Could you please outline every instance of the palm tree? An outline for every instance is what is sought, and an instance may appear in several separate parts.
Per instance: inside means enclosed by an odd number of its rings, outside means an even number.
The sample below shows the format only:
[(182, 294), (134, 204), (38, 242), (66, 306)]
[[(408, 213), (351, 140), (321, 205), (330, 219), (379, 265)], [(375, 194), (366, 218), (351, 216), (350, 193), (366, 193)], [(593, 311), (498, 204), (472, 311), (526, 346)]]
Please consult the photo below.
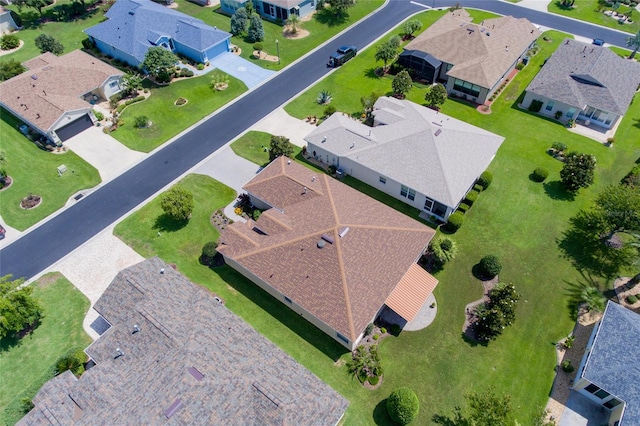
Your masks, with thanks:
[(290, 27), (290, 31), (292, 34), (296, 34), (298, 30), (301, 25), (301, 21), (298, 15), (294, 14), (290, 14), (287, 20), (286, 19), (286, 24)]
[(582, 290), (580, 295), (582, 300), (586, 305), (587, 310), (590, 311), (600, 312), (604, 311), (606, 303), (606, 299), (604, 295), (594, 286), (586, 285)]
[(638, 33), (634, 36), (630, 37), (626, 39), (626, 43), (627, 47), (633, 48), (633, 52), (629, 55), (629, 59), (633, 59), (640, 48), (640, 31), (638, 31)]

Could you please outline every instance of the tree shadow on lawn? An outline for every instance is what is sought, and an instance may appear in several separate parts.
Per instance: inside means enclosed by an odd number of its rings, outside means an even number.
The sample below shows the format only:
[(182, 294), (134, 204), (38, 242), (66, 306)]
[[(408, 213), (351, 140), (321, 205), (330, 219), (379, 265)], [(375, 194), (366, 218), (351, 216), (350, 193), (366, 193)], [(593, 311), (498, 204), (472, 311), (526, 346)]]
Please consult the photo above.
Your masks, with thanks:
[(636, 119), (634, 118), (635, 123), (631, 125), (637, 128), (640, 128), (640, 119)]
[(336, 14), (330, 9), (326, 8), (318, 11), (314, 14), (314, 19), (318, 22), (327, 26), (330, 27), (341, 25), (346, 23), (349, 19), (349, 15), (347, 12)]
[[(568, 307), (570, 317), (573, 321), (577, 321), (580, 306), (585, 302), (583, 294), (586, 288), (594, 288), (601, 289), (603, 285), (588, 272), (580, 271), (582, 278), (575, 282), (564, 281), (566, 286), (565, 291), (565, 296), (567, 296), (567, 309)], [(615, 290), (610, 289), (602, 292), (604, 296), (607, 300), (612, 300), (616, 297)], [(607, 286), (610, 281), (608, 279), (604, 286)]]
[(387, 407), (387, 397), (379, 402), (376, 406), (373, 411), (373, 419), (376, 425), (395, 425), (395, 424), (388, 414)]
[(575, 194), (567, 190), (563, 185), (561, 181), (543, 182), (543, 187), (545, 192), (550, 198), (554, 200), (565, 201), (575, 201)]
[(180, 230), (186, 226), (189, 222), (189, 220), (184, 220), (180, 221), (174, 219), (165, 213), (157, 217), (153, 226), (152, 229), (157, 230), (160, 232), (175, 232)]
[(231, 268), (225, 265), (212, 270), (225, 282), (246, 297), (263, 310), (282, 324), (322, 352), (329, 358), (335, 362), (343, 355), (349, 351), (324, 333), (309, 322), (303, 317), (290, 309), (278, 300)]

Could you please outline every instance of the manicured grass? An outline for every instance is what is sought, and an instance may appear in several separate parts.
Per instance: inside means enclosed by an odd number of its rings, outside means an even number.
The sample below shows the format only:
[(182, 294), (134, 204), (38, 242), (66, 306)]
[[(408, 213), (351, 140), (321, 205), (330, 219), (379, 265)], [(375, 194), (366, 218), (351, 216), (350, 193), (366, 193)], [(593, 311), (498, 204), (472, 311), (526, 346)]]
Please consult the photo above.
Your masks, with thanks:
[[(494, 182), (472, 207), (461, 230), (452, 236), (460, 248), (457, 258), (437, 275), (440, 283), (435, 292), (438, 303), (438, 316), (431, 326), (420, 332), (402, 333), (399, 338), (384, 341), (380, 347), (386, 376), (382, 386), (369, 394), (361, 408), (354, 401), (347, 414), (347, 423), (365, 424), (352, 413), (372, 413), (378, 423), (386, 423), (382, 402), (396, 386), (410, 386), (420, 397), (421, 409), (417, 424), (428, 424), (434, 413), (450, 414), (454, 406), (463, 404), (464, 393), (494, 385), (499, 392), (510, 393), (518, 420), (526, 425), (546, 404), (554, 373), (555, 355), (553, 343), (573, 328), (566, 292), (568, 285), (582, 280), (580, 273), (562, 255), (557, 243), (569, 226), (568, 220), (582, 208), (587, 208), (596, 194), (610, 184), (617, 183), (632, 166), (640, 151), (640, 127), (636, 124), (640, 109), (637, 99), (618, 130), (615, 148), (609, 149), (596, 142), (571, 133), (561, 124), (518, 109), (517, 103), (526, 87), (566, 34), (549, 32), (552, 42), (540, 41), (541, 50), (494, 103), (491, 115), (481, 115), (472, 105), (451, 99), (444, 104), (442, 112), (501, 135), (506, 138), (490, 168), (494, 174)], [(471, 274), (472, 267), (486, 254), (498, 254), (504, 266), (500, 280), (514, 283), (522, 296), (515, 324), (494, 342), (486, 346), (468, 344), (461, 336), (465, 305), (481, 296), (482, 286)], [(316, 94), (323, 88), (332, 92), (337, 109), (359, 116), (363, 109), (358, 99), (374, 90), (384, 94), (390, 92), (391, 78), (377, 78), (372, 71), (377, 65), (373, 59), (374, 49), (369, 49), (284, 108), (292, 115), (300, 118), (320, 113), (322, 108), (315, 103)], [(559, 181), (560, 163), (544, 152), (555, 141), (563, 141), (572, 149), (596, 155), (598, 162), (595, 184), (572, 198), (562, 188)], [(552, 173), (546, 184), (535, 184), (528, 176), (537, 166), (546, 166)], [(407, 95), (410, 100), (422, 104), (425, 88), (417, 86)], [(431, 23), (438, 17), (433, 11), (416, 16)], [(612, 284), (599, 279), (602, 289)], [(351, 87), (347, 94), (342, 87)]]
[(231, 148), (235, 154), (261, 166), (267, 164), (269, 161), (269, 152), (263, 148), (271, 146), (270, 145), (271, 134), (263, 132), (253, 131), (249, 131), (231, 144)]
[(635, 34), (640, 30), (640, 13), (632, 8), (623, 4), (616, 10), (617, 13), (629, 15), (629, 11), (633, 11), (632, 16), (633, 24), (621, 24), (615, 19), (602, 13), (605, 10), (611, 10), (611, 7), (604, 7), (600, 4), (602, 0), (586, 0), (576, 1), (573, 8), (569, 8), (563, 7), (560, 0), (552, 0), (548, 6), (548, 11), (554, 13), (589, 22), (611, 28)]
[(83, 319), (90, 305), (89, 300), (59, 273), (55, 272), (44, 276), (34, 283), (34, 295), (43, 306), (44, 317), (40, 325), (31, 333), (19, 340), (6, 338), (0, 341), (0, 375), (2, 382), (0, 389), (0, 424), (15, 424), (24, 414), (20, 409), (22, 398), (33, 398), (42, 385), (52, 377), (54, 365), (58, 358), (73, 348), (86, 348), (92, 341), (82, 328)]
[(615, 53), (624, 58), (628, 58), (632, 51), (614, 46), (609, 46), (609, 49), (613, 51)]
[[(246, 86), (238, 79), (228, 76), (229, 83), (227, 89), (222, 91), (213, 90), (209, 85), (213, 73), (223, 73), (218, 70), (214, 70), (209, 73), (199, 77), (193, 77), (173, 82), (167, 86), (150, 88), (151, 96), (144, 101), (133, 104), (124, 109), (121, 116), (126, 124), (110, 134), (128, 147), (137, 151), (148, 152), (175, 136), (247, 90)], [(147, 116), (152, 123), (150, 127), (141, 129), (134, 127), (134, 121), (136, 116)], [(173, 104), (180, 96), (188, 100), (187, 104), (180, 106)]]
[[(0, 214), (7, 224), (19, 230), (24, 230), (64, 206), (70, 196), (80, 190), (93, 187), (100, 183), (100, 176), (96, 169), (71, 151), (61, 154), (46, 152), (38, 148), (17, 130), (18, 126), (22, 123), (5, 110), (0, 109), (0, 150), (5, 152), (7, 160), (5, 168), (8, 174), (13, 180), (13, 184), (7, 189), (0, 192)], [(42, 203), (37, 207), (26, 211), (20, 207), (20, 201), (31, 193), (41, 195)], [(66, 165), (69, 171), (58, 177), (57, 167), (62, 164)]]
[[(280, 63), (254, 59), (252, 55), (253, 51), (253, 43), (247, 41), (241, 37), (232, 37), (231, 42), (241, 48), (241, 56), (264, 68), (275, 70), (279, 70), (312, 50), (316, 47), (384, 4), (382, 0), (357, 1), (354, 6), (348, 10), (348, 19), (343, 22), (336, 22), (323, 18), (323, 14), (318, 12), (311, 20), (302, 23), (301, 29), (309, 31), (309, 36), (297, 39), (289, 39), (283, 36), (282, 32), (284, 28), (266, 20), (262, 21), (265, 33), (265, 37), (262, 42), (264, 51), (273, 56), (277, 56), (276, 41), (278, 39), (280, 56)], [(175, 0), (179, 6), (178, 10), (201, 19), (208, 24), (226, 31), (230, 30), (230, 17), (219, 13), (219, 8), (211, 8), (203, 7), (185, 0)]]

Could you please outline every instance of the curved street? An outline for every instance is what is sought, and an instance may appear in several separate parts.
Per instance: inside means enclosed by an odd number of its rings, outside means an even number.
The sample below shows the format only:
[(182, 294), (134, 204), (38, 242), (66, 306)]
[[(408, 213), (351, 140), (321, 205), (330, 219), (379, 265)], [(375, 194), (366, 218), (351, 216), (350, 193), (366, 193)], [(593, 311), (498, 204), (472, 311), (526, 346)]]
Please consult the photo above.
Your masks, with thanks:
[[(430, 0), (422, 1), (390, 0), (378, 11), (279, 73), (267, 82), (241, 97), (132, 168), (32, 230), (0, 251), (0, 276), (11, 274), (15, 277), (33, 277), (104, 229), (250, 127), (329, 72), (325, 65), (326, 59), (340, 44), (354, 44), (361, 50), (409, 16), (432, 7), (449, 7), (452, 1)], [(528, 19), (536, 24), (589, 38), (601, 38), (612, 44), (623, 47), (628, 34), (545, 13), (497, 0), (460, 0), (459, 5)]]

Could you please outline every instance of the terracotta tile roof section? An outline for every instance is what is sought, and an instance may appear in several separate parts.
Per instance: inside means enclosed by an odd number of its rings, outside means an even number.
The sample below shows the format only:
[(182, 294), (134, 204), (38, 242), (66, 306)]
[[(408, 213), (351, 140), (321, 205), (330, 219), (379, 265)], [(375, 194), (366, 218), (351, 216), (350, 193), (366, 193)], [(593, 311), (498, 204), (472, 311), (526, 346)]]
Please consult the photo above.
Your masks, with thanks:
[(218, 302), (207, 290), (194, 284), (158, 258), (152, 258), (120, 272), (97, 302), (95, 308), (112, 326), (85, 351), (97, 363), (77, 379), (69, 372), (59, 375), (44, 385), (34, 399), (35, 407), (18, 425), (157, 425), (161, 424), (246, 426), (322, 425), (335, 426), (348, 406), (348, 401)]
[(518, 19), (511, 16), (505, 16), (486, 20), (479, 24), (471, 23), (472, 19), (466, 10), (458, 9), (445, 15), (419, 35), (406, 46), (406, 50), (418, 50), (429, 54), (441, 61), (455, 65), (447, 72), (449, 76), (473, 83), (485, 88), (492, 88), (530, 44), (534, 42), (541, 34), (537, 28), (525, 18)]
[(121, 71), (79, 50), (76, 50), (65, 55), (58, 57), (48, 52), (24, 63), (29, 70), (0, 84), (0, 104), (19, 115), (44, 132), (48, 131), (62, 115), (66, 111), (80, 110), (90, 108), (90, 104), (80, 98), (84, 95), (101, 86), (109, 77), (123, 75)]
[[(282, 157), (272, 162), (244, 187), (247, 192), (274, 207), (266, 211), (255, 224), (235, 222), (221, 233), (219, 251), (310, 312), (320, 320), (354, 341), (382, 306), (398, 283), (419, 257), (433, 236), (435, 231), (324, 174), (318, 173)], [(322, 248), (317, 247), (320, 240), (326, 241)], [(323, 240), (324, 236), (333, 242)]]
[(439, 281), (417, 264), (413, 264), (403, 277), (400, 282), (386, 300), (385, 304), (406, 320), (411, 321), (415, 318), (427, 298), (431, 295)]

